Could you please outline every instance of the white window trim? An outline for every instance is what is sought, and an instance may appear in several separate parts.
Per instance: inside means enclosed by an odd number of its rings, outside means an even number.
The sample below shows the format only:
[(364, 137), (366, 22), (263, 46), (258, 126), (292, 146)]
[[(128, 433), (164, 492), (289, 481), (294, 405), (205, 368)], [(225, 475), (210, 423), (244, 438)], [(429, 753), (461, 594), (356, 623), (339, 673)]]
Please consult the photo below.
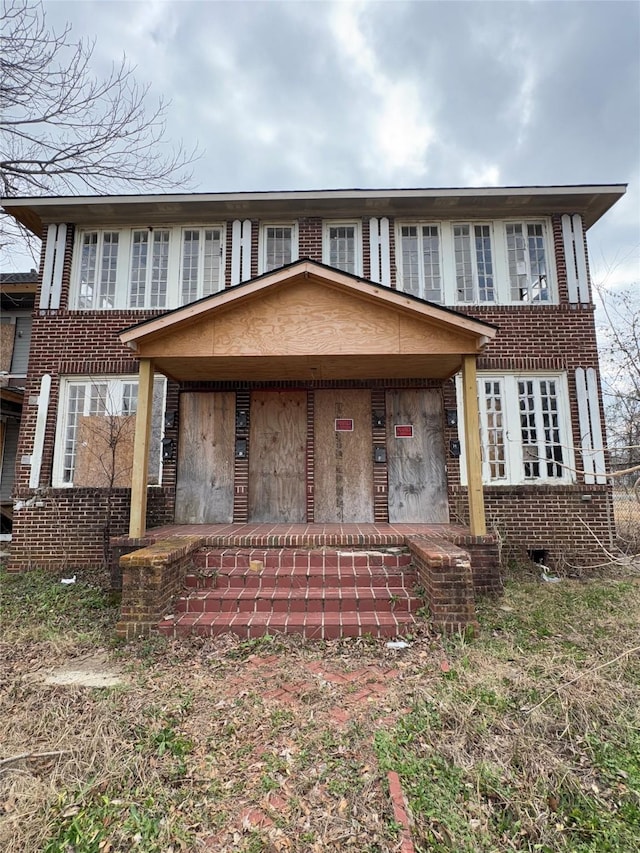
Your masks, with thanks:
[[(166, 305), (157, 309), (129, 307), (130, 277), (133, 242), (132, 236), (134, 231), (145, 230), (146, 226), (141, 225), (119, 226), (100, 228), (79, 228), (76, 232), (74, 239), (73, 258), (71, 268), (71, 288), (69, 304), (71, 310), (105, 312), (114, 310), (127, 311), (170, 310), (177, 307), (181, 307), (183, 235), (184, 230), (221, 229), (221, 242), (220, 275), (218, 291), (223, 290), (226, 283), (226, 258), (227, 228), (225, 222), (194, 222), (186, 224), (164, 223), (153, 226), (153, 230), (166, 230), (170, 232), (167, 275), (167, 298)], [(80, 303), (80, 282), (82, 247), (84, 234), (98, 232), (100, 246), (102, 234), (115, 232), (119, 234), (114, 308), (81, 308)]]
[[(482, 460), (482, 481), (485, 486), (498, 487), (511, 487), (517, 485), (537, 486), (566, 485), (576, 482), (575, 465), (575, 455), (572, 437), (572, 427), (567, 374), (563, 372), (511, 372), (477, 371), (478, 395), (481, 389), (481, 383), (487, 380), (500, 380), (503, 384), (506, 461), (506, 478), (501, 480), (490, 480), (488, 460)], [(551, 380), (557, 382), (557, 391), (560, 437), (563, 453), (563, 477), (554, 477), (525, 478), (520, 428), (520, 417), (517, 386), (518, 381), (526, 381), (532, 379), (539, 381)], [(461, 374), (456, 375), (456, 385), (458, 416), (458, 436), (461, 448), (460, 463), (460, 481), (463, 486), (468, 485), (466, 462), (466, 445), (464, 431), (464, 410)], [(482, 407), (480, 407), (481, 430), (483, 420)], [(483, 443), (481, 435), (481, 448)]]
[(268, 228), (292, 228), (292, 233), (291, 237), (292, 241), (290, 264), (297, 261), (299, 257), (299, 240), (298, 223), (294, 221), (267, 221), (260, 223), (259, 239), (258, 270), (258, 274), (263, 274), (267, 272), (267, 241), (266, 232)]
[[(399, 219), (395, 221), (395, 246), (396, 286), (398, 290), (402, 291), (403, 274), (402, 269), (402, 235), (401, 230), (403, 226), (412, 226), (420, 228), (424, 226), (437, 226), (440, 237), (440, 261), (442, 292), (442, 304), (451, 307), (470, 305), (547, 305), (558, 304), (557, 278), (553, 237), (553, 231), (550, 219), (545, 217), (529, 217), (495, 220), (457, 220)], [(542, 224), (547, 268), (547, 280), (549, 299), (538, 303), (516, 300), (511, 299), (511, 285), (509, 273), (506, 228), (507, 224)], [(456, 290), (456, 277), (453, 230), (457, 225), (489, 225), (491, 229), (492, 257), (494, 280), (494, 301), (482, 301), (477, 298), (471, 301), (458, 301)]]
[[(120, 394), (124, 385), (128, 383), (139, 383), (139, 374), (127, 375), (109, 375), (100, 375), (68, 376), (60, 378), (59, 403), (57, 415), (52, 473), (52, 488), (74, 488), (73, 482), (64, 482), (64, 473), (66, 429), (70, 397), (70, 389), (73, 385), (109, 383), (118, 388)], [(164, 377), (156, 376), (164, 380), (162, 403), (163, 416), (166, 408), (166, 399), (167, 383)], [(160, 453), (157, 485), (161, 485), (163, 468), (162, 457)], [(163, 432), (160, 438), (160, 448), (164, 430), (163, 426)]]
[(329, 235), (331, 228), (340, 227), (354, 227), (355, 243), (355, 270), (353, 274), (359, 276), (363, 275), (362, 223), (360, 220), (325, 220), (323, 223), (323, 246), (322, 251), (323, 263), (330, 266), (331, 265)]

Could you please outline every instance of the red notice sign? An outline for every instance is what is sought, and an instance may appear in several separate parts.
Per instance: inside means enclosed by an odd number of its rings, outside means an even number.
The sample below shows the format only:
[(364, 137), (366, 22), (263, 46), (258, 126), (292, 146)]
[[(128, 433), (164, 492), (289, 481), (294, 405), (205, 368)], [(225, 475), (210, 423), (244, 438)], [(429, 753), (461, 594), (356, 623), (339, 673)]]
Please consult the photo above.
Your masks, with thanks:
[(395, 425), (395, 437), (398, 438), (413, 437), (413, 425), (408, 425)]
[(353, 431), (354, 427), (354, 423), (353, 419), (335, 419), (335, 431)]

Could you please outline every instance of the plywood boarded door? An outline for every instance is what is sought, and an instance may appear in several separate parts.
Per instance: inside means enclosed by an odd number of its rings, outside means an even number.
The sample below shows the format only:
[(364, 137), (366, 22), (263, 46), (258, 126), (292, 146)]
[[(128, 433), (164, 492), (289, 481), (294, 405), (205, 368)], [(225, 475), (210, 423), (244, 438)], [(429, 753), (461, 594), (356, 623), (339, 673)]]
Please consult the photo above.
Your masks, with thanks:
[(249, 461), (249, 521), (306, 522), (306, 481), (307, 395), (305, 391), (256, 391), (251, 394)]
[[(435, 390), (412, 389), (387, 391), (387, 447), (389, 494), (389, 522), (447, 523), (449, 519), (443, 433), (442, 405), (440, 393)], [(396, 437), (396, 426), (406, 428), (398, 430), (399, 434), (413, 432), (412, 436)]]
[(235, 392), (203, 393), (181, 393), (180, 407), (175, 518), (176, 523), (230, 523), (233, 519), (235, 427)]
[[(315, 461), (314, 484), (315, 503), (314, 522), (373, 522), (373, 464), (371, 394), (370, 390), (323, 390), (315, 392), (315, 404), (314, 429)], [(336, 420), (353, 421), (353, 431), (336, 430)]]

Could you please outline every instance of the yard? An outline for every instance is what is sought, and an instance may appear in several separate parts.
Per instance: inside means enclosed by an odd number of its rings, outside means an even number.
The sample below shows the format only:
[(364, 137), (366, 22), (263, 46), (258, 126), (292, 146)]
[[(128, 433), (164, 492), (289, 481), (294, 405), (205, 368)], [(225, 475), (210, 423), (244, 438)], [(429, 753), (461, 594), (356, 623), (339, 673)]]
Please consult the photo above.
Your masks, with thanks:
[(637, 565), (612, 575), (550, 584), (524, 569), (512, 570), (504, 598), (482, 604), (480, 636), (443, 638), (425, 630), (400, 651), (386, 648), (384, 641), (351, 640), (317, 644), (275, 637), (244, 642), (232, 637), (176, 643), (157, 639), (122, 645), (112, 640), (116, 609), (98, 574), (79, 575), (74, 585), (39, 572), (0, 578), (2, 593), (0, 728), (0, 848), (8, 853), (87, 853), (176, 851), (347, 851), (387, 853), (401, 849), (403, 836), (389, 797), (388, 771), (397, 771), (410, 808), (416, 853), (431, 851), (635, 851), (640, 833), (640, 578)]

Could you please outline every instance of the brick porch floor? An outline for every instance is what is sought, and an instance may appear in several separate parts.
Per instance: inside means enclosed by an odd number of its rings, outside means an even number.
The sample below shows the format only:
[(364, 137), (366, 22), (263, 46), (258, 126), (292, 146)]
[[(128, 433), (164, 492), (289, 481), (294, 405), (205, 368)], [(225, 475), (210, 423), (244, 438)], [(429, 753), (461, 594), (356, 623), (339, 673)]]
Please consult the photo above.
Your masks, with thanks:
[[(205, 537), (207, 545), (215, 547), (310, 547), (333, 546), (371, 546), (375, 545), (404, 546), (407, 537), (423, 536), (452, 542), (463, 545), (474, 539), (466, 526), (451, 524), (408, 524), (372, 523), (332, 524), (302, 523), (294, 524), (272, 523), (232, 523), (228, 524), (170, 524), (148, 530), (141, 541), (146, 544), (170, 537), (196, 535)], [(123, 545), (130, 541), (125, 537), (118, 537), (113, 544)]]

